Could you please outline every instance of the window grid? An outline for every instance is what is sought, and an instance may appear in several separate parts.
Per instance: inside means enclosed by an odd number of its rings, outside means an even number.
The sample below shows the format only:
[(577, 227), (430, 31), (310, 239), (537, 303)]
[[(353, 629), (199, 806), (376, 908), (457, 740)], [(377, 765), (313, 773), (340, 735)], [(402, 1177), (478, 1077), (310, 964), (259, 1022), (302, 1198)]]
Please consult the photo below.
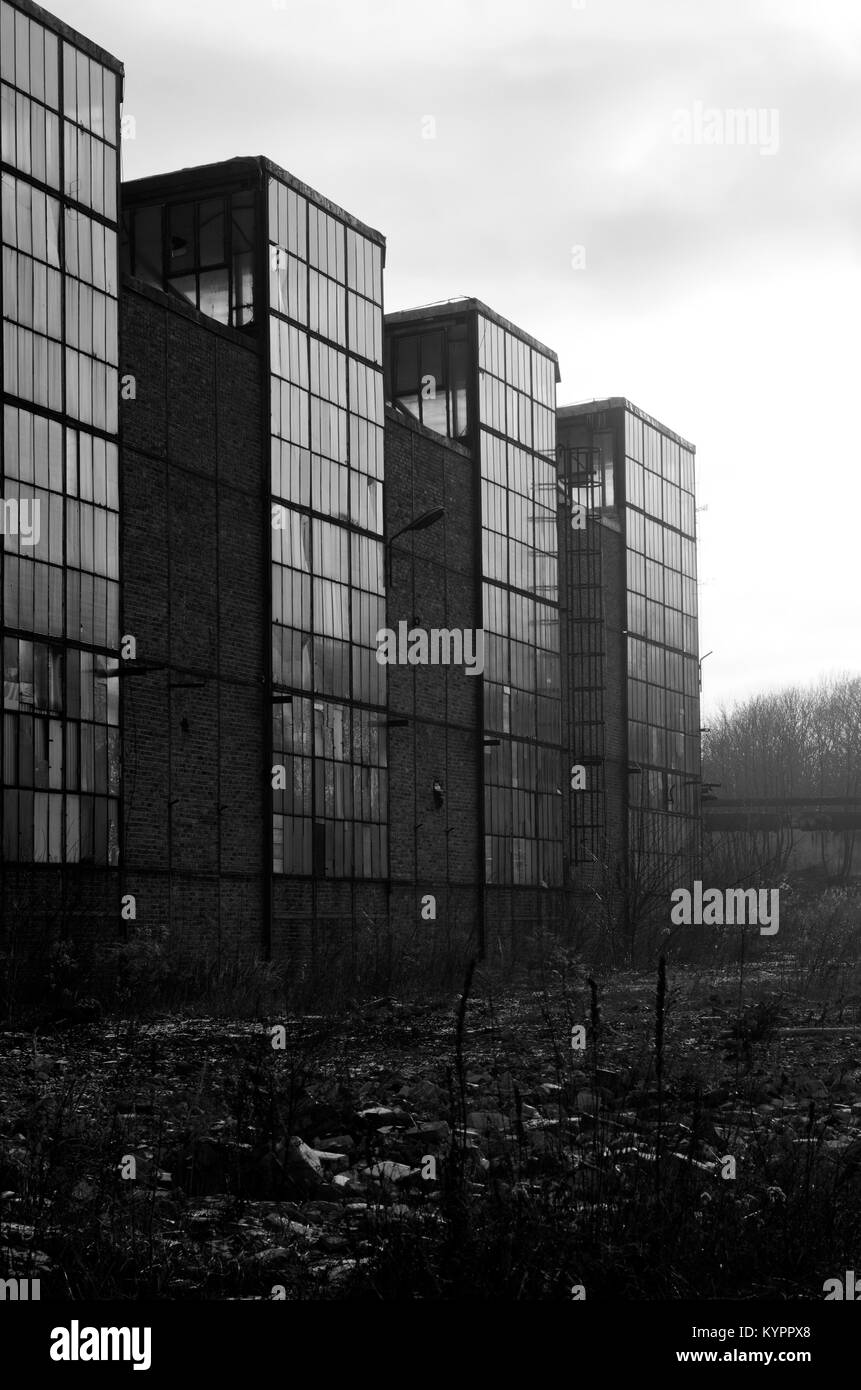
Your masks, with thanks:
[(629, 760), (641, 769), (631, 779), (631, 834), (642, 841), (643, 852), (671, 856), (682, 847), (686, 835), (685, 822), (697, 814), (700, 763), (694, 474), (694, 453), (641, 419), (626, 411), (626, 489)]
[(2, 854), (10, 862), (85, 862), (113, 866), (119, 859), (120, 742), (116, 648), (119, 640), (117, 425), (117, 87), (115, 74), (4, 1), (0, 6), (0, 86), (2, 90), (2, 223), (3, 411), (0, 457), (3, 497), (29, 513), (35, 529), (5, 534), (2, 548), (4, 725), (0, 772), (3, 788)]
[(390, 397), (395, 403), (410, 413), (427, 428), (453, 439), (467, 439), (470, 434), (468, 376), (468, 323), (466, 318), (457, 318), (447, 322), (413, 330), (395, 331), (391, 334), (388, 365)]
[(268, 197), (271, 386), (272, 500), (279, 519), (272, 541), (273, 678), (277, 692), (294, 692), (288, 700), (276, 696), (273, 742), (275, 762), (287, 768), (287, 790), (274, 792), (273, 872), (347, 878), (384, 878), (388, 875), (385, 669), (376, 661), (376, 632), (384, 625), (383, 514), (382, 249), (296, 191), (272, 177)]
[(254, 323), (255, 278), (254, 271), (256, 228), (255, 194), (251, 191), (241, 190), (229, 194), (130, 207), (123, 214), (121, 249), (124, 269), (158, 290), (181, 297), (201, 313), (223, 324), (241, 329)]
[(479, 438), (481, 468), (483, 623), (487, 635), (483, 682), (485, 730), (501, 742), (486, 749), (485, 770), (486, 882), (556, 886), (563, 881), (562, 824), (562, 721), (557, 551), (555, 437), (555, 367), (552, 361), (496, 322), (478, 316)]

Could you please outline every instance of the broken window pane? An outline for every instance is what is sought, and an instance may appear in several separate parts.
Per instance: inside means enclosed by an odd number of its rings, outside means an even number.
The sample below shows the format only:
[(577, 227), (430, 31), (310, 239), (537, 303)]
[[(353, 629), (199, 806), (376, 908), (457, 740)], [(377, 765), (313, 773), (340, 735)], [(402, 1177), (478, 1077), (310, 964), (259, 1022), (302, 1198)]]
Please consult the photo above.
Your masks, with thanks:
[(201, 312), (221, 323), (228, 325), (230, 314), (228, 272), (226, 268), (202, 272), (200, 276), (200, 302), (199, 307)]
[(252, 323), (254, 318), (254, 258), (252, 250), (234, 256), (233, 267), (233, 302), (232, 306), (234, 326), (241, 327)]
[(201, 267), (226, 265), (224, 203), (221, 198), (202, 202), (199, 209), (200, 249), (200, 263)]
[(182, 204), (169, 207), (168, 252), (168, 272), (171, 277), (193, 269), (195, 264), (194, 229), (194, 206), (190, 204)]

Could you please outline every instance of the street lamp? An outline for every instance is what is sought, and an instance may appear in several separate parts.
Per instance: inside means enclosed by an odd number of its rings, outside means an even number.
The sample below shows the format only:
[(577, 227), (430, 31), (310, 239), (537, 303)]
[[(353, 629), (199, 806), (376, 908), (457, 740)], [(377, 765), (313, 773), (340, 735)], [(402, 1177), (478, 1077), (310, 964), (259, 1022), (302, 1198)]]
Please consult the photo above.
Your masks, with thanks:
[(420, 515), (394, 533), (386, 542), (386, 572), (387, 588), (391, 582), (392, 556), (392, 547), (394, 540), (406, 533), (424, 530), (440, 521), (445, 515), (445, 510), (442, 506), (430, 510)]

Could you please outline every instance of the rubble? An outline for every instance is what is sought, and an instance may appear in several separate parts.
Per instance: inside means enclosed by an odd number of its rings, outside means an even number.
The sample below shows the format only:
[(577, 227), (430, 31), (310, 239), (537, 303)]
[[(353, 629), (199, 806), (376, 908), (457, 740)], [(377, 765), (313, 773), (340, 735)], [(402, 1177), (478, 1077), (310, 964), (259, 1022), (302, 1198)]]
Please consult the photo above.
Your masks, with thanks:
[[(457, 1075), (452, 1014), (418, 1013), (418, 1040), (388, 1049), (367, 1045), (360, 1030), (411, 1017), (407, 1007), (385, 998), (347, 1018), (349, 1046), (320, 1044), (320, 1020), (294, 1022), (283, 1053), (268, 1047), (262, 1025), (211, 1020), (141, 1025), (123, 1042), (111, 1041), (94, 1024), (73, 1061), (71, 1030), (40, 1039), (38, 1054), (7, 1034), (0, 1077), (0, 1257), (14, 1271), (25, 1257), (66, 1289), (64, 1220), (129, 1220), (133, 1230), (150, 1228), (170, 1297), (344, 1297), (372, 1266), (381, 1241), (399, 1230), (410, 1247), (452, 1219), (452, 1192), (479, 1205), (486, 1198), (530, 1202), (557, 1192), (568, 1222), (592, 1220), (610, 1202), (622, 1207), (654, 1192), (657, 1178), (690, 1191), (701, 1217), (716, 1200), (736, 1200), (721, 1171), (726, 1156), (761, 1155), (760, 1183), (744, 1191), (744, 1212), (756, 1220), (787, 1205), (794, 1173), (815, 1162), (819, 1181), (856, 1185), (861, 1171), (861, 1074), (851, 1074), (841, 1055), (845, 1030), (819, 1030), (828, 1048), (821, 1066), (810, 1059), (807, 1033), (787, 1028), (752, 1054), (752, 1069), (727, 1069), (715, 1027), (695, 1035), (693, 1011), (668, 1031), (669, 1072), (659, 1090), (652, 1065), (652, 1019), (648, 1007), (618, 1008), (614, 1029), (602, 1038), (600, 1058), (580, 1053), (564, 1070), (546, 1035), (545, 1019), (515, 1000), (508, 1017), (485, 1028), (479, 1004), (463, 1045), (469, 1063)], [(83, 1161), (93, 1132), (110, 1136), (110, 1160)], [(68, 1127), (56, 1153), (47, 1147), (48, 1121)], [(125, 1182), (117, 1169), (125, 1155), (136, 1156), (137, 1179)], [(647, 1003), (651, 986), (630, 983)]]

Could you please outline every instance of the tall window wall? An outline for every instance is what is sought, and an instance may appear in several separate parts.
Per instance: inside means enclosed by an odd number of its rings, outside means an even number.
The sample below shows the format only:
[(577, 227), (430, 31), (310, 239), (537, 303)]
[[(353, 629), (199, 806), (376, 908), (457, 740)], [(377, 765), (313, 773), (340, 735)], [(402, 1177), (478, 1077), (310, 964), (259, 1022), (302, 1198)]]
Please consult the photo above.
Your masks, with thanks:
[(631, 775), (630, 804), (637, 809), (632, 831), (645, 851), (673, 853), (681, 849), (690, 833), (688, 818), (699, 810), (700, 736), (694, 475), (694, 453), (629, 410), (625, 413), (627, 567), (629, 761), (638, 767)]
[(4, 0), (0, 6), (0, 158), (2, 162), (2, 479), (3, 483), (2, 616), (4, 732), (2, 750), (3, 817), (2, 854), (7, 862), (119, 862), (119, 703), (116, 653), (119, 645), (117, 198), (119, 93), (117, 73)]
[(180, 297), (207, 316), (234, 328), (246, 328), (254, 324), (255, 196), (253, 190), (236, 190), (126, 208), (122, 214), (122, 268), (162, 292)]
[(485, 748), (486, 880), (494, 884), (559, 885), (563, 877), (561, 797), (563, 793), (556, 511), (557, 478), (555, 460), (555, 361), (497, 323), (480, 314), (478, 320), (479, 413), (482, 514), (483, 621), (486, 635), (484, 688)]
[(376, 632), (385, 626), (383, 503), (382, 247), (331, 212), (274, 176), (269, 183), (269, 318), (271, 383), (272, 597), (273, 603), (274, 763), (286, 767), (286, 787), (274, 793), (273, 857), (275, 873), (368, 879), (388, 876), (388, 773), (385, 722), (385, 669), (376, 662)]

